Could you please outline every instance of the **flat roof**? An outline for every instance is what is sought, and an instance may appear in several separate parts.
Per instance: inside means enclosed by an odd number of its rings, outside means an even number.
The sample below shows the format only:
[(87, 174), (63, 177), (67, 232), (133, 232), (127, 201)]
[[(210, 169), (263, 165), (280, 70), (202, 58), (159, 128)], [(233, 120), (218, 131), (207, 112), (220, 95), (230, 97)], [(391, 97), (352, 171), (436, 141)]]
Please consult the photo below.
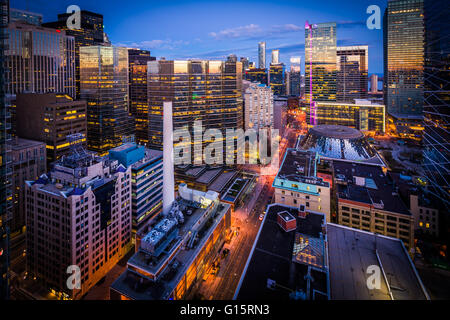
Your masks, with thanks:
[(43, 142), (37, 141), (21, 138), (13, 138), (11, 144), (12, 149), (13, 151), (17, 151), (33, 147), (41, 146), (45, 147), (47, 145)]
[(222, 168), (212, 168), (214, 169), (206, 170), (198, 179), (197, 177), (196, 182), (205, 184), (209, 184), (222, 172)]
[(279, 170), (276, 178), (305, 183), (312, 184), (325, 187), (329, 187), (329, 183), (324, 181), (316, 176), (315, 172), (315, 168), (316, 154), (313, 152), (295, 149), (287, 149), (283, 162)]
[[(220, 202), (215, 215), (213, 223), (204, 231), (196, 246), (191, 249), (180, 249), (168, 265), (164, 267), (162, 272), (158, 279), (154, 281), (130, 269), (126, 270), (111, 286), (112, 289), (130, 298), (138, 300), (155, 300), (168, 299), (170, 295), (180, 280), (204, 246), (207, 240), (220, 222), (223, 217), (230, 209), (231, 205)], [(147, 264), (147, 260), (145, 254), (139, 250), (128, 262), (129, 265), (136, 266), (143, 269), (155, 271), (161, 267), (163, 262), (168, 261), (167, 259), (163, 259), (159, 262), (157, 267), (153, 268)], [(189, 222), (182, 225), (179, 234), (184, 235), (191, 230), (193, 226), (203, 214), (204, 210), (200, 211), (196, 211), (190, 218), (186, 217)], [(180, 266), (175, 269), (172, 267), (175, 260)], [(167, 253), (164, 254), (167, 258)]]
[(236, 176), (237, 172), (235, 171), (228, 171), (220, 174), (212, 184), (210, 185), (209, 190), (211, 190), (216, 192), (221, 193), (227, 184)]
[[(358, 163), (353, 163), (335, 160), (333, 163), (334, 174), (338, 182), (343, 182), (344, 184), (338, 184), (338, 199), (349, 200), (371, 205), (376, 204), (383, 204), (382, 210), (412, 216), (408, 208), (396, 192), (396, 187), (393, 180), (387, 175), (385, 175), (381, 167)], [(364, 186), (355, 184), (355, 177), (364, 178), (365, 182)]]
[[(322, 231), (322, 226), (325, 222), (325, 215), (318, 213), (309, 212), (305, 218), (298, 218), (296, 231), (286, 232), (278, 225), (277, 220), (278, 213), (287, 212), (293, 216), (298, 217), (298, 209), (278, 204), (268, 205), (267, 213), (261, 226), (239, 284), (236, 294), (237, 300), (256, 300), (260, 299), (273, 300), (289, 300), (290, 291), (302, 290), (306, 292), (307, 284), (305, 277), (308, 272), (308, 265), (294, 261), (294, 247), (299, 234), (314, 238), (319, 238)], [(315, 290), (324, 293), (326, 299), (327, 289), (327, 273), (316, 269), (311, 269), (311, 274), (314, 280), (311, 284), (310, 293), (312, 298)], [(268, 279), (275, 281), (278, 286), (273, 290), (267, 287)]]
[[(331, 299), (336, 300), (391, 300), (388, 287), (388, 283), (394, 300), (419, 300), (430, 299), (414, 266), (401, 240), (379, 235), (334, 224), (327, 224), (328, 247)], [(368, 276), (367, 272), (368, 266), (379, 266), (382, 272), (386, 274), (387, 284), (384, 277), (382, 276), (380, 289), (370, 290), (367, 285)]]

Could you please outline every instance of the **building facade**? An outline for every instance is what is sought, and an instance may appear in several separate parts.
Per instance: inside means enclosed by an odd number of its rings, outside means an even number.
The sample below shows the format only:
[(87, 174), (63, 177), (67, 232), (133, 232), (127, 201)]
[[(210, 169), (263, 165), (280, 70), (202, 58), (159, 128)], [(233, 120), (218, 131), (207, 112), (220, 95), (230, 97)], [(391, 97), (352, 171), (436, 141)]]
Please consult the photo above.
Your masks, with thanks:
[(242, 62), (220, 61), (202, 61), (198, 60), (184, 61), (171, 61), (161, 60), (159, 61), (149, 61), (148, 66), (148, 94), (149, 102), (148, 125), (148, 133), (149, 141), (146, 146), (153, 149), (161, 149), (163, 144), (163, 102), (172, 101), (173, 130), (187, 128), (194, 138), (194, 121), (201, 121), (204, 129), (219, 129), (225, 138), (227, 129), (243, 129), (242, 72)]
[(119, 47), (91, 46), (91, 47), (80, 47), (80, 60), (81, 98), (87, 102), (87, 141), (88, 149), (97, 152), (101, 155), (106, 154), (109, 150), (122, 144), (123, 139), (132, 133), (132, 122), (128, 113), (129, 100), (128, 71), (128, 49)]
[(285, 83), (286, 79), (285, 71), (285, 65), (282, 63), (275, 64), (271, 63), (270, 65), (269, 74), (269, 85), (272, 89), (274, 95), (285, 95), (286, 93), (286, 87)]
[(252, 129), (258, 131), (263, 128), (273, 128), (273, 93), (270, 87), (263, 84), (254, 83), (250, 83), (244, 94), (245, 116), (245, 130)]
[(25, 186), (25, 181), (30, 180), (36, 180), (41, 175), (47, 172), (46, 144), (42, 142), (24, 139), (16, 137), (12, 141), (12, 150), (13, 172), (12, 186), (13, 194), (13, 211), (10, 226), (11, 232), (24, 232), (25, 222), (25, 194), (24, 190)]
[(258, 82), (262, 84), (268, 85), (269, 84), (268, 79), (268, 74), (266, 69), (264, 68), (250, 68), (246, 70), (245, 71), (245, 77), (244, 75), (245, 80), (247, 80), (251, 82)]
[(424, 66), (424, 19), (423, 0), (414, 0), (408, 1), (397, 0), (393, 1), (389, 1), (384, 18), (384, 96), (387, 112), (391, 114), (421, 117), (423, 112), (423, 98), (424, 82), (423, 78)]
[(385, 133), (386, 129), (386, 124), (385, 106), (374, 104), (367, 100), (357, 100), (353, 103), (337, 102), (320, 102), (316, 103), (315, 114), (315, 121), (313, 121), (309, 108), (306, 111), (307, 123), (318, 125), (339, 125), (354, 128), (364, 132), (381, 133)]
[(312, 101), (336, 101), (337, 95), (337, 67), (336, 58), (337, 54), (336, 23), (323, 23), (310, 25), (308, 22), (305, 26), (305, 83), (306, 97), (308, 104)]
[(109, 155), (110, 159), (118, 160), (118, 162), (126, 167), (131, 167), (132, 200), (132, 231), (134, 235), (144, 228), (161, 213), (162, 209), (163, 167), (162, 163), (163, 159), (162, 151), (147, 149), (143, 146), (140, 146), (133, 143), (127, 143), (119, 147), (113, 149), (109, 151)]
[(11, 123), (10, 122), (9, 104), (6, 98), (7, 93), (5, 89), (6, 77), (5, 78), (7, 68), (5, 68), (6, 55), (6, 51), (8, 47), (8, 34), (9, 0), (0, 0), (0, 253), (0, 300), (5, 300), (9, 298), (9, 262), (9, 248), (10, 250), (9, 240), (10, 232), (8, 222), (11, 218), (12, 206), (12, 192), (11, 177), (12, 173), (11, 162), (11, 149), (9, 143), (11, 139), (10, 130)]
[(43, 15), (41, 14), (13, 8), (10, 8), (9, 17), (9, 21), (12, 22), (23, 22), (34, 25), (38, 26), (42, 26)]
[(10, 22), (8, 28), (9, 37), (8, 44), (8, 49), (6, 55), (6, 92), (11, 95), (28, 92), (37, 93), (65, 93), (75, 98), (75, 40), (64, 31), (18, 22)]
[[(148, 113), (147, 84), (147, 62), (156, 60), (156, 58), (150, 56), (150, 51), (137, 49), (128, 49), (129, 69), (129, 90), (130, 100), (129, 113), (137, 119), (139, 114), (140, 115)], [(139, 121), (136, 121), (136, 131), (139, 125)], [(135, 135), (138, 136), (138, 131)]]
[(261, 69), (266, 69), (266, 42), (259, 42), (258, 47), (258, 68)]
[(46, 94), (36, 94), (30, 93), (17, 95), (15, 115), (15, 133), (20, 137), (40, 141), (46, 143), (47, 153), (47, 160), (48, 164), (57, 160), (68, 153), (70, 148), (70, 144), (67, 140), (68, 135), (80, 133), (85, 136), (87, 132), (86, 125), (86, 117), (87, 109), (85, 101), (75, 101), (68, 95), (50, 93)]
[(105, 44), (105, 37), (104, 30), (103, 15), (83, 10), (80, 13), (81, 23), (81, 28), (77, 29), (73, 28), (69, 29), (67, 25), (68, 18), (73, 14), (71, 13), (66, 13), (58, 14), (58, 20), (54, 22), (44, 23), (43, 26), (59, 30), (63, 30), (67, 35), (75, 37), (75, 74), (76, 98), (80, 99), (80, 47), (101, 45)]
[(291, 57), (290, 62), (291, 64), (289, 73), (287, 76), (287, 93), (288, 95), (297, 96), (297, 97), (301, 96), (301, 57)]
[(424, 151), (424, 165), (428, 182), (430, 186), (430, 191), (443, 200), (445, 206), (450, 209), (450, 166), (449, 162), (450, 156), (450, 74), (448, 70), (450, 69), (450, 45), (448, 39), (450, 35), (449, 7), (445, 1), (439, 0), (433, 1), (425, 1), (425, 27), (426, 31), (425, 54), (425, 66), (424, 123), (425, 129), (423, 137)]
[(381, 167), (370, 165), (337, 161), (333, 161), (334, 181), (337, 191), (337, 204), (338, 224), (366, 231), (380, 234), (396, 238), (402, 240), (407, 248), (414, 248), (414, 217), (399, 196), (392, 181), (383, 171)]
[[(27, 270), (29, 274), (36, 277), (41, 285), (61, 299), (79, 299), (85, 294), (117, 264), (132, 247), (131, 238), (131, 168), (126, 168), (114, 161), (94, 157), (74, 142), (72, 154), (66, 157), (49, 173), (34, 181), (27, 181), (25, 186), (27, 225)], [(70, 289), (67, 285), (67, 270), (70, 265), (80, 267), (81, 289)]]
[(306, 210), (323, 213), (326, 217), (327, 221), (330, 221), (330, 190), (331, 192), (330, 184), (317, 176), (317, 164), (320, 159), (315, 153), (293, 149), (287, 149), (283, 162), (273, 183), (275, 202), (279, 204), (299, 208), (302, 204)]
[(337, 47), (337, 101), (351, 102), (355, 99), (367, 99), (368, 95), (368, 46), (347, 46), (343, 47)]

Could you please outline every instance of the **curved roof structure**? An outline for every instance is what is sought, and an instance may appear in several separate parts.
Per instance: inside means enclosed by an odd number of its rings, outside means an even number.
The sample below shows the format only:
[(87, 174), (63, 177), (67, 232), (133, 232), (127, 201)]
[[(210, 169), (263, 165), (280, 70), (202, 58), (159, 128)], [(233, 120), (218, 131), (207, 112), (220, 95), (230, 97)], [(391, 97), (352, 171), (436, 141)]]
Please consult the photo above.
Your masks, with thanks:
[(370, 145), (361, 132), (355, 129), (343, 126), (333, 125), (320, 125), (310, 129), (308, 133), (300, 143), (300, 147), (305, 150), (316, 152), (323, 157), (333, 159), (371, 163), (380, 165), (384, 165), (377, 153)]

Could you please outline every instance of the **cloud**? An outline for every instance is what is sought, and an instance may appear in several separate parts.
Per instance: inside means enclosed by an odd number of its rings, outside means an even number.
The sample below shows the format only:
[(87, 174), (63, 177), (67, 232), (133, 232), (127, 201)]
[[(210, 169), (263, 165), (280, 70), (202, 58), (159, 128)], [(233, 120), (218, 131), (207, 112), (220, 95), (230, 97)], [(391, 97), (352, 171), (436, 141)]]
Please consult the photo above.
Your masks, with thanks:
[(146, 40), (138, 42), (133, 42), (115, 43), (116, 46), (129, 47), (137, 48), (142, 49), (162, 49), (173, 50), (178, 48), (182, 46), (189, 45), (189, 41), (177, 40), (174, 41), (170, 39), (165, 39), (167, 40)]
[(218, 32), (213, 32), (209, 33), (209, 36), (215, 38), (216, 40), (234, 38), (239, 38), (253, 36), (261, 32), (262, 32), (262, 30), (259, 26), (254, 24), (249, 24), (251, 25), (242, 26), (234, 28), (230, 28), (222, 30)]
[(279, 35), (284, 33), (297, 32), (303, 30), (303, 27), (298, 26), (294, 24), (277, 25), (273, 25), (265, 29), (255, 24), (248, 25), (225, 29), (217, 32), (210, 32), (209, 36), (217, 40), (230, 39), (239, 39), (244, 40), (257, 39), (257, 38), (261, 39), (270, 37), (275, 35)]

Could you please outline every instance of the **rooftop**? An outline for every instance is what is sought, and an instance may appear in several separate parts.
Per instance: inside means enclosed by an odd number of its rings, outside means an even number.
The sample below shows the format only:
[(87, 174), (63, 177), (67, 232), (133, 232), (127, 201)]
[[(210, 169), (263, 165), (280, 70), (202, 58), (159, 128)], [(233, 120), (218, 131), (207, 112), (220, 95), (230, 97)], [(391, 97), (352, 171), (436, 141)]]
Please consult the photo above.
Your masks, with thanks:
[(334, 173), (338, 187), (338, 199), (349, 200), (367, 204), (386, 211), (398, 213), (406, 215), (411, 215), (407, 207), (401, 199), (397, 192), (394, 182), (389, 176), (385, 175), (381, 167), (364, 164), (344, 162), (345, 161), (333, 161)]
[[(154, 274), (161, 268), (161, 272), (155, 281), (150, 279), (128, 268), (111, 286), (112, 289), (130, 298), (138, 300), (162, 300), (168, 298), (180, 280), (204, 246), (206, 241), (215, 229), (225, 214), (229, 211), (231, 206), (220, 202), (211, 215), (211, 223), (200, 224), (200, 229), (197, 224), (203, 216), (206, 210), (193, 206), (188, 201), (177, 199), (180, 203), (180, 208), (185, 208), (181, 211), (193, 210), (192, 216), (185, 214), (185, 220), (183, 224), (178, 226), (179, 230), (178, 235), (160, 256), (156, 258), (141, 250), (134, 254), (128, 262), (129, 266), (138, 268)], [(191, 233), (197, 232), (198, 236), (197, 242), (192, 248), (184, 247), (179, 250), (174, 257), (170, 257), (180, 248), (181, 242)]]
[[(298, 209), (278, 204), (268, 205), (267, 213), (261, 226), (256, 240), (235, 295), (238, 300), (256, 300), (261, 299), (272, 300), (288, 300), (292, 291), (301, 291), (306, 292), (307, 284), (305, 277), (308, 273), (308, 260), (301, 259), (301, 252), (308, 251), (308, 256), (315, 257), (314, 249), (309, 246), (299, 246), (301, 239), (315, 239), (319, 245), (319, 258), (323, 256), (325, 248), (326, 236), (321, 239), (321, 234), (324, 230), (325, 219), (324, 214), (308, 212), (305, 218), (298, 218)], [(310, 295), (316, 299), (327, 298), (327, 273), (317, 268), (311, 268), (311, 275), (314, 280), (311, 282)], [(297, 231), (286, 232), (277, 224), (277, 215), (282, 212), (287, 212), (297, 219)], [(276, 281), (276, 286), (272, 289), (268, 287), (268, 280)], [(315, 267), (313, 263), (309, 265)]]
[(17, 138), (12, 139), (11, 142), (11, 146), (13, 151), (17, 151), (34, 147), (45, 146), (45, 143), (43, 142), (25, 139), (16, 137)]
[(305, 183), (312, 184), (320, 186), (329, 187), (329, 183), (324, 181), (316, 176), (316, 162), (318, 159), (315, 153), (301, 150), (293, 149), (287, 149), (283, 162), (278, 172), (276, 179), (287, 179), (287, 180)]
[[(401, 240), (391, 238), (333, 224), (327, 224), (328, 250), (329, 259), (331, 299), (336, 300), (391, 300), (386, 278), (392, 292), (392, 300), (417, 300), (430, 299)], [(382, 277), (381, 290), (369, 290), (367, 286), (367, 274), (368, 266), (379, 266), (384, 272), (387, 278)]]

